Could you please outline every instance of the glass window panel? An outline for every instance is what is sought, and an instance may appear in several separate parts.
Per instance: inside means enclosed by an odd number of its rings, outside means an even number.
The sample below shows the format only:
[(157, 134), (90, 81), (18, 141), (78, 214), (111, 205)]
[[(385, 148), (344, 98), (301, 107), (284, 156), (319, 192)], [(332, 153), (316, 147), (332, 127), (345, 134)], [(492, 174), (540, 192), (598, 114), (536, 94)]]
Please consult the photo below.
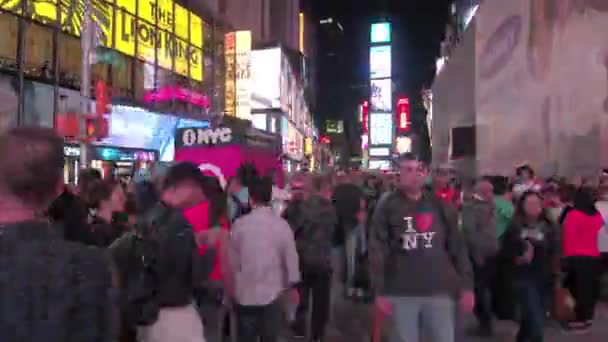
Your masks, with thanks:
[(122, 60), (120, 64), (123, 67), (119, 68), (113, 67), (112, 72), (112, 80), (113, 90), (117, 92), (120, 97), (129, 97), (131, 94), (131, 90), (133, 89), (131, 79), (132, 72), (134, 60), (135, 59), (121, 55), (116, 58), (121, 58)]
[(127, 55), (131, 56), (135, 56), (135, 17), (121, 9), (117, 8), (116, 13), (116, 17), (115, 44), (115, 49)]
[(18, 21), (17, 17), (7, 14), (0, 14), (0, 32), (4, 33), (3, 37), (0, 41), (0, 68), (4, 69), (15, 70), (16, 68), (17, 41), (18, 31)]
[(24, 68), (26, 73), (31, 76), (50, 78), (50, 66), (52, 59), (53, 46), (52, 29), (45, 26), (29, 23), (28, 23), (25, 36), (25, 63)]
[(116, 6), (123, 9), (128, 12), (132, 14), (135, 14), (136, 12), (136, 0), (116, 0)]
[(4, 1), (0, 1), (0, 9), (11, 12), (15, 13), (20, 14), (22, 13), (21, 8), (21, 0), (2, 0)]
[(190, 50), (190, 77), (194, 80), (199, 81), (203, 81), (203, 54), (202, 49), (191, 47)]
[(63, 35), (59, 35), (59, 59), (60, 83), (64, 86), (78, 89), (80, 86), (81, 65), (82, 57), (80, 45), (80, 40), (71, 36), (62, 34)]
[(174, 15), (175, 19), (175, 34), (180, 38), (184, 40), (188, 41), (188, 30), (189, 26), (188, 21), (189, 12), (183, 7), (175, 3), (175, 11)]
[(57, 0), (46, 0), (44, 1), (28, 0), (27, 6), (27, 10), (29, 14), (28, 17), (32, 18), (35, 21), (41, 22), (47, 24), (52, 24), (56, 22), (57, 18)]
[(173, 6), (173, 0), (157, 0), (157, 6), (155, 11), (156, 17), (156, 23), (159, 28), (172, 32), (173, 32), (174, 21)]
[(202, 36), (203, 24), (201, 18), (191, 13), (190, 18), (190, 31), (191, 29), (190, 36), (190, 40), (191, 44), (197, 47), (202, 48), (203, 44), (203, 34)]

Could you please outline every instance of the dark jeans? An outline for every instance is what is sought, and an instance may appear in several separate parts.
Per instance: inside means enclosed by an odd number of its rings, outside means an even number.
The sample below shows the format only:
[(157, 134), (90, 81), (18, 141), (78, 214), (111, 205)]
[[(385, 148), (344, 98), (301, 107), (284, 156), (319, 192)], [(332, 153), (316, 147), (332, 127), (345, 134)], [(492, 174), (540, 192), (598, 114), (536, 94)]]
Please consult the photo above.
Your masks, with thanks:
[(307, 318), (310, 309), (311, 312), (311, 330), (310, 337), (314, 340), (323, 338), (325, 334), (325, 329), (329, 320), (330, 306), (331, 284), (332, 274), (328, 271), (320, 271), (318, 272), (305, 272), (302, 277), (302, 281), (298, 288), (300, 293), (300, 304), (297, 310), (296, 320), (294, 328), (299, 335), (308, 336), (307, 331)]
[(591, 257), (569, 257), (564, 259), (566, 275), (565, 285), (570, 291), (575, 301), (575, 316), (577, 322), (584, 322), (593, 320), (596, 306), (599, 295), (599, 286), (601, 270), (600, 259)]
[(516, 340), (518, 342), (543, 342), (545, 317), (545, 306), (546, 286), (544, 281), (540, 279), (515, 279), (513, 285), (515, 298), (517, 301), (520, 312), (519, 323), (520, 325)]
[(258, 342), (258, 337), (263, 342), (277, 342), (282, 327), (283, 317), (283, 310), (280, 299), (268, 305), (260, 306), (250, 306), (236, 305), (238, 333), (238, 342)]
[(495, 263), (494, 258), (486, 258), (484, 265), (476, 265), (474, 269), (475, 293), (475, 306), (474, 311), (477, 318), (482, 329), (492, 329), (493, 310), (492, 305), (492, 290), (494, 277)]

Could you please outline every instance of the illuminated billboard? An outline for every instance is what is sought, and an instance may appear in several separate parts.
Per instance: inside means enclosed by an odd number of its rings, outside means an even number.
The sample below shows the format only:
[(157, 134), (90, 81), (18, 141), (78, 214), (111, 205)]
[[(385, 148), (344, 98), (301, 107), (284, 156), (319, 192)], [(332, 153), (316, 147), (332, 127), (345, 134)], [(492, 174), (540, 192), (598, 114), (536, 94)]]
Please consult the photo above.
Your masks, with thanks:
[(251, 104), (253, 109), (281, 108), (280, 96), (281, 74), (281, 48), (271, 48), (273, 49), (256, 50), (251, 52), (251, 77), (253, 86), (251, 97)]
[(370, 78), (374, 79), (391, 78), (391, 46), (387, 45), (381, 46), (374, 46), (370, 48)]
[(236, 73), (235, 69), (236, 65), (236, 34), (232, 32), (226, 34), (224, 38), (224, 52), (225, 74), (225, 114), (231, 116), (236, 116)]
[(376, 23), (371, 25), (371, 35), (370, 39), (371, 43), (387, 43), (391, 42), (391, 27), (390, 23)]
[[(193, 14), (171, 0), (144, 1), (116, 0), (116, 5), (102, 1), (90, 1), (91, 6), (90, 15), (96, 30), (96, 39), (100, 45), (117, 50), (129, 56), (136, 57), (150, 63), (157, 61), (160, 67), (171, 70), (173, 66), (176, 73), (199, 81), (203, 80), (203, 23), (200, 17)], [(77, 37), (83, 32), (85, 0), (55, 1), (28, 1), (28, 18), (50, 25), (57, 21), (57, 2), (59, 4), (61, 30)], [(21, 0), (0, 1), (0, 9), (22, 15)], [(137, 50), (135, 42), (136, 35), (138, 39)]]
[(246, 120), (251, 120), (251, 78), (250, 74), (252, 38), (251, 31), (238, 31), (235, 36), (236, 40), (235, 76), (236, 96), (236, 117)]
[(370, 117), (370, 122), (369, 126), (370, 132), (370, 145), (391, 145), (393, 140), (393, 117), (392, 113), (371, 113), (369, 117)]
[(376, 112), (392, 112), (392, 84), (391, 79), (380, 79), (378, 80), (371, 80), (371, 111)]

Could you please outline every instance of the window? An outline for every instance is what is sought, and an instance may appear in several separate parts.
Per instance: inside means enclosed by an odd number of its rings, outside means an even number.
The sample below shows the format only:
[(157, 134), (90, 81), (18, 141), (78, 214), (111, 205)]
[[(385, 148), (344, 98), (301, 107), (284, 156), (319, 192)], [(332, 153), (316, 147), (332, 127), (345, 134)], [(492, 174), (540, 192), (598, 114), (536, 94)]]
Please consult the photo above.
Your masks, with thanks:
[(59, 34), (59, 69), (60, 79), (59, 81), (62, 86), (78, 89), (80, 85), (82, 62), (82, 56), (80, 43), (80, 39), (64, 34)]
[(115, 91), (117, 96), (124, 97), (130, 97), (133, 89), (131, 81), (131, 77), (132, 73), (134, 60), (131, 58), (121, 55), (117, 57), (122, 59), (120, 64), (122, 68), (113, 67), (112, 72), (112, 81), (113, 91)]
[(53, 57), (53, 33), (51, 28), (39, 25), (30, 23), (26, 26), (25, 35), (25, 62), (24, 67), (25, 73), (29, 76), (38, 77), (47, 79), (52, 77), (51, 68), (51, 64)]
[(7, 14), (0, 14), (0, 32), (4, 32), (2, 39), (0, 39), (0, 68), (5, 69), (16, 70), (17, 39), (18, 35), (18, 21), (17, 17)]

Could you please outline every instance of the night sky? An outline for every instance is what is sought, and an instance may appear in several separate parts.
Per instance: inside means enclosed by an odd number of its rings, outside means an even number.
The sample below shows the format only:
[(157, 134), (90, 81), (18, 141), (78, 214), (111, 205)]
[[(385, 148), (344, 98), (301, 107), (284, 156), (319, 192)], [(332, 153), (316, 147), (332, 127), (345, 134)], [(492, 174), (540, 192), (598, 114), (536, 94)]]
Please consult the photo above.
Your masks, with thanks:
[[(345, 60), (342, 80), (332, 81), (336, 87), (366, 86), (369, 70), (368, 54), (369, 28), (371, 23), (385, 17), (393, 23), (393, 77), (395, 81), (397, 93), (414, 97), (418, 96), (423, 85), (430, 86), (434, 73), (435, 60), (438, 56), (440, 43), (443, 37), (448, 16), (450, 0), (304, 0), (309, 1), (319, 18), (333, 17), (338, 19), (344, 28), (345, 38)], [(346, 94), (352, 103), (344, 103), (338, 114), (334, 110), (332, 117), (348, 119), (360, 98), (364, 99), (365, 90)], [(324, 106), (322, 102), (329, 101), (321, 96), (319, 106), (322, 111)]]

